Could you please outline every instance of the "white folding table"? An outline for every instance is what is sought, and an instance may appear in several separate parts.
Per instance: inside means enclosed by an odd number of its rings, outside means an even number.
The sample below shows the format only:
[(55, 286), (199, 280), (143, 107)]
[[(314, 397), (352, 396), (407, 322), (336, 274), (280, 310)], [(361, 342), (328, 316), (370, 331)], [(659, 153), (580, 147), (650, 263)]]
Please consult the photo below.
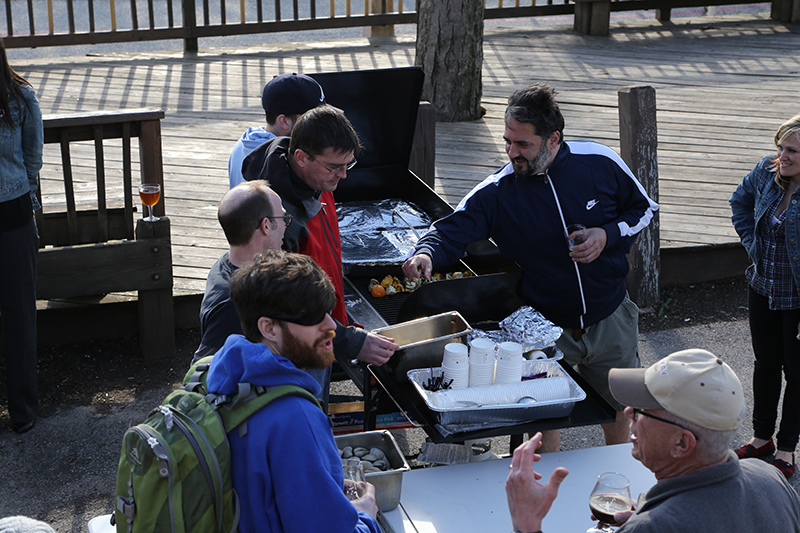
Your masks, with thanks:
[[(505, 491), (505, 483), (511, 458), (456, 465), (417, 469), (405, 473), (402, 483), (401, 504), (397, 509), (384, 514), (387, 522), (396, 533), (428, 533), (511, 532), (512, 528)], [(630, 455), (631, 443), (544, 454), (540, 462), (534, 463), (534, 469), (543, 475), (542, 482), (546, 482), (553, 470), (560, 465), (571, 471), (560, 487), (559, 494), (542, 526), (545, 533), (567, 532), (572, 533), (584, 531), (592, 525), (588, 503), (589, 495), (600, 473), (611, 471), (622, 473), (631, 481), (631, 497), (636, 500), (641, 492), (646, 492), (656, 481), (654, 475)]]

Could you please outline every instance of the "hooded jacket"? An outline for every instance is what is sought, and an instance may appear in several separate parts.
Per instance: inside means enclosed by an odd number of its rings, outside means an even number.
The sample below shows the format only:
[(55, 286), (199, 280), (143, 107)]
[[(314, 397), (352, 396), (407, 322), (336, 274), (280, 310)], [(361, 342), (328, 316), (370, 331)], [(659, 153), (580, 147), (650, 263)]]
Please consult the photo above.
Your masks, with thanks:
[(313, 190), (294, 173), (289, 164), (289, 137), (277, 137), (259, 146), (245, 158), (241, 170), (246, 181), (261, 179), (269, 181), (270, 187), (281, 197), (285, 210), (293, 216), (292, 223), (286, 228), (282, 246), (286, 251), (303, 253), (313, 258), (328, 275), (334, 286), (337, 301), (332, 316), (338, 323), (334, 345), (337, 356), (356, 358), (368, 334), (360, 328), (346, 327), (349, 323), (345, 306), (339, 229), (333, 193)]
[[(356, 509), (345, 496), (341, 461), (327, 417), (318, 407), (304, 397), (288, 396), (275, 401), (248, 418), (246, 433), (242, 436), (238, 428), (230, 432), (228, 438), (231, 448), (233, 485), (240, 499), (242, 511), (239, 532), (300, 533), (316, 532), (339, 533), (380, 533), (380, 528), (373, 517)], [(309, 374), (299, 369), (288, 359), (272, 352), (266, 345), (251, 343), (240, 335), (231, 335), (212, 361), (207, 378), (208, 392), (220, 394), (236, 394), (239, 382), (270, 387), (288, 384), (301, 386), (318, 396), (320, 386)]]
[[(551, 165), (545, 172), (521, 179), (514, 174), (512, 164), (508, 163), (477, 186), (460, 202), (453, 213), (434, 223), (431, 229), (418, 243), (414, 253), (430, 254), (435, 267), (450, 265), (461, 257), (469, 243), (491, 237), (503, 255), (519, 264), (523, 271), (522, 299), (551, 321), (564, 328), (586, 328), (610, 316), (622, 302), (626, 294), (625, 278), (628, 272), (627, 254), (637, 235), (652, 219), (658, 205), (649, 198), (641, 185), (619, 155), (604, 145), (590, 141), (570, 141), (562, 144)], [(566, 226), (578, 223), (590, 227), (601, 227), (606, 231), (607, 243), (600, 256), (591, 263), (579, 264), (570, 259), (566, 236)]]
[(260, 145), (269, 140), (277, 136), (261, 127), (249, 127), (242, 135), (240, 139), (236, 142), (229, 158), (228, 171), (229, 169), (229, 184), (231, 188), (245, 181), (242, 175), (242, 163), (246, 156)]

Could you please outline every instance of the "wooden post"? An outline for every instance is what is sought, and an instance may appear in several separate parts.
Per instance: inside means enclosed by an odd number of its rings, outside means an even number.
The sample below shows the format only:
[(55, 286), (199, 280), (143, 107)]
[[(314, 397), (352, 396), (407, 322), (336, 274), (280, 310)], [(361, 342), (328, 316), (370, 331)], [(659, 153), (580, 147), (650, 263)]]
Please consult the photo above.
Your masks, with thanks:
[(610, 18), (610, 0), (575, 0), (574, 23), (573, 27), (575, 31), (588, 35), (600, 36), (609, 34)]
[[(156, 289), (138, 290), (139, 338), (142, 355), (147, 359), (172, 357), (176, 353), (172, 284), (170, 279), (169, 287)], [(168, 246), (170, 235), (170, 223), (168, 218), (162, 217), (154, 222), (148, 222), (141, 219), (137, 220), (136, 233), (137, 240), (158, 239), (153, 246), (152, 254), (158, 254), (165, 262), (169, 261), (171, 279), (171, 251), (160, 249), (159, 246)], [(164, 280), (153, 280), (161, 282)]]
[(431, 102), (421, 102), (419, 106), (409, 163), (409, 169), (433, 189), (435, 182), (435, 146), (436, 124), (436, 113)]
[[(382, 25), (380, 26), (372, 26), (364, 27), (363, 34), (364, 37), (379, 37), (394, 36), (395, 34), (393, 25)], [(393, 0), (371, 0), (370, 4), (371, 14), (393, 13)]]
[(773, 0), (771, 6), (771, 18), (783, 22), (792, 23), (796, 23), (800, 22), (800, 0)]
[[(657, 131), (655, 89), (648, 86), (622, 88), (618, 93), (620, 140), (620, 148), (621, 156), (638, 178), (647, 193), (653, 201), (658, 202)], [(659, 302), (659, 273), (660, 269), (659, 228), (659, 217), (657, 211), (652, 221), (639, 235), (629, 255), (630, 271), (626, 280), (630, 298), (642, 308), (652, 308)]]
[(197, 26), (196, 21), (195, 0), (181, 0), (184, 35), (184, 52), (198, 52)]
[(663, 22), (667, 22), (671, 20), (671, 8), (660, 8), (655, 10), (655, 16), (656, 20)]
[(141, 134), (139, 138), (140, 154), (140, 170), (142, 178), (142, 183), (158, 183), (161, 187), (161, 196), (158, 203), (153, 208), (154, 215), (161, 217), (165, 215), (165, 190), (163, 176), (163, 165), (160, 124), (160, 120), (153, 120), (141, 122)]

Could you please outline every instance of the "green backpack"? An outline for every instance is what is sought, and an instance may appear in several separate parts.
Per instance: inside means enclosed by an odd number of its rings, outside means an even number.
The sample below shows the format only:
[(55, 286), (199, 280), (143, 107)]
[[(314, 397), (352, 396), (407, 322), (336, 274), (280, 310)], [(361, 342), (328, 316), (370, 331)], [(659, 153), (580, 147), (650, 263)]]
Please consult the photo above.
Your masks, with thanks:
[(231, 483), (231, 456), (226, 434), (238, 426), (241, 435), (246, 433), (246, 419), (274, 400), (289, 395), (303, 396), (319, 406), (318, 400), (308, 391), (298, 386), (288, 385), (266, 388), (240, 382), (238, 394), (231, 397), (207, 394), (206, 379), (211, 356), (197, 362), (186, 375), (183, 387), (167, 396), (162, 405), (154, 409), (143, 423), (128, 429), (124, 436), (116, 483), (115, 510), (112, 523), (116, 522), (117, 532), (233, 532), (237, 529), (240, 512), (238, 498)]

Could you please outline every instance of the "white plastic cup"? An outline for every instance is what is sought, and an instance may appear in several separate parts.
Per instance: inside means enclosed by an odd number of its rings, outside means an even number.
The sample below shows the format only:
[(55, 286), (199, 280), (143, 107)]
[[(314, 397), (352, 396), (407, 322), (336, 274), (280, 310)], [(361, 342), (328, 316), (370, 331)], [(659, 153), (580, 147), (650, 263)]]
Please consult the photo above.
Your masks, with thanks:
[(490, 362), (483, 364), (482, 363), (470, 362), (469, 371), (469, 387), (480, 387), (492, 385), (494, 380), (495, 366), (493, 358)]
[(498, 359), (514, 359), (519, 358), (521, 361), (522, 357), (523, 349), (521, 344), (514, 342), (507, 341), (499, 344), (497, 351)]
[(486, 364), (487, 363), (494, 360), (496, 346), (494, 342), (488, 339), (482, 338), (477, 338), (470, 342), (469, 356), (470, 362), (474, 362)]
[(458, 363), (468, 364), (468, 350), (467, 346), (459, 343), (449, 343), (444, 346), (443, 366), (447, 364), (453, 366)]
[(506, 360), (498, 359), (495, 374), (495, 384), (505, 384), (521, 382), (522, 378), (523, 365), (513, 360)]
[(453, 389), (467, 388), (469, 385), (469, 362), (467, 360), (462, 362), (458, 361), (454, 363), (447, 362), (443, 364), (442, 368), (445, 381), (453, 380), (449, 387)]

